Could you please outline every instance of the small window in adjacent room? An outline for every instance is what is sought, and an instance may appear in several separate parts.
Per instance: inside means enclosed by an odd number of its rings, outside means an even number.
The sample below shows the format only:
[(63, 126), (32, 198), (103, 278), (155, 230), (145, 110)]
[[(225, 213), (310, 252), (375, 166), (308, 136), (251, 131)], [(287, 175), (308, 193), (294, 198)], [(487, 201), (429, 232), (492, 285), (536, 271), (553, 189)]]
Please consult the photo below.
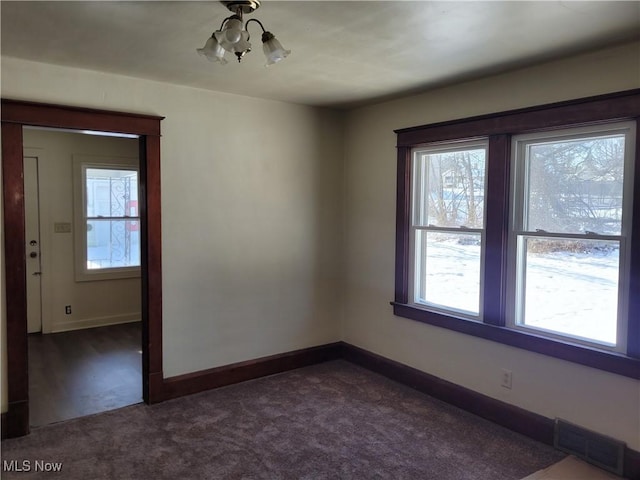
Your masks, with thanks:
[(628, 122), (591, 127), (513, 137), (513, 204), (510, 259), (512, 282), (511, 326), (550, 336), (624, 352), (626, 345), (626, 325), (625, 316), (628, 291), (628, 265), (633, 169), (633, 156), (635, 124)]
[(411, 216), (410, 251), (412, 255), (410, 281), (410, 299), (414, 305), (432, 310), (449, 311), (471, 318), (480, 317), (482, 259), (484, 228), (484, 199), (487, 143), (483, 141), (474, 141), (416, 148), (412, 152), (412, 175), (413, 179)]
[(139, 276), (140, 258), (140, 220), (138, 208), (138, 171), (136, 165), (122, 164), (104, 164), (90, 163), (76, 159), (76, 183), (75, 187), (76, 197), (76, 280), (83, 281), (133, 277)]

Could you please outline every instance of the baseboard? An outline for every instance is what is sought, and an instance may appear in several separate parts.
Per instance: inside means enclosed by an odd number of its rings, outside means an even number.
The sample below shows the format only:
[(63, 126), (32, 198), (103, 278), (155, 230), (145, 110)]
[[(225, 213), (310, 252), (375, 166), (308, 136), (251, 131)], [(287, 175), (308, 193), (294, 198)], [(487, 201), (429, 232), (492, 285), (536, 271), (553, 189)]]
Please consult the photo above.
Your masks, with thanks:
[[(392, 360), (343, 342), (341, 348), (341, 358), (436, 398), (538, 441), (553, 446), (554, 434), (554, 420), (495, 399)], [(640, 452), (625, 448), (624, 478), (635, 479), (640, 479)]]
[(147, 403), (152, 404), (161, 402), (166, 397), (163, 393), (163, 372), (156, 372), (154, 373), (150, 373), (148, 381), (143, 387), (143, 397)]
[(481, 394), (413, 368), (351, 345), (343, 344), (343, 358), (351, 362), (418, 390), (431, 396), (475, 414), (481, 417), (537, 440), (547, 444), (553, 445), (554, 424), (553, 420)]
[(338, 342), (321, 346), (313, 347), (232, 364), (196, 372), (163, 379), (161, 388), (154, 400), (161, 401), (241, 382), (340, 358), (342, 347), (342, 343)]
[(94, 328), (109, 326), (128, 323), (139, 322), (141, 318), (141, 314), (138, 312), (126, 314), (92, 318), (58, 323), (53, 327), (51, 333), (59, 333), (81, 329)]
[(1, 439), (20, 437), (28, 434), (30, 430), (29, 423), (29, 414), (28, 401), (9, 402), (7, 412), (3, 412), (1, 415)]
[(640, 479), (640, 452), (627, 448), (626, 447), (624, 455), (624, 473), (625, 478), (632, 479)]

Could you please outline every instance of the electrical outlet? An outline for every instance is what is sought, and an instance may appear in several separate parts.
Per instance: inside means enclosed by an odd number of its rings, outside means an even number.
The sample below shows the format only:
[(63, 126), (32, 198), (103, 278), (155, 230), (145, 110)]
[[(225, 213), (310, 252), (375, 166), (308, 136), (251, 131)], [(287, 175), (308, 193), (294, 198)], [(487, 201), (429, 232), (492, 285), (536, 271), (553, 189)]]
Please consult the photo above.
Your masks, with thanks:
[(512, 387), (512, 371), (506, 369), (502, 369), (501, 372), (501, 386), (507, 389), (511, 389)]
[(66, 305), (65, 308), (65, 313), (66, 315), (70, 315), (72, 312), (71, 305)]

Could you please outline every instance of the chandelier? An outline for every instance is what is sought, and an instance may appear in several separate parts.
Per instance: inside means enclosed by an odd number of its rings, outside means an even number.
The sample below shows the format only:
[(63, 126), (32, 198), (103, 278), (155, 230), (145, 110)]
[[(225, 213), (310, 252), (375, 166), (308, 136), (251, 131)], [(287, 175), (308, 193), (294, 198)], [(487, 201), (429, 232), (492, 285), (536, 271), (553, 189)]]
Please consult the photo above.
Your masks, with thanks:
[(232, 0), (230, 1), (220, 1), (234, 14), (224, 19), (219, 30), (215, 31), (207, 41), (203, 48), (198, 48), (197, 52), (211, 61), (226, 64), (225, 53), (229, 52), (235, 54), (239, 63), (245, 54), (251, 51), (250, 36), (246, 27), (252, 22), (258, 23), (262, 30), (262, 37), (263, 49), (266, 59), (266, 66), (276, 63), (290, 55), (290, 50), (285, 50), (272, 33), (267, 31), (259, 20), (251, 19), (243, 24), (243, 14), (250, 14), (260, 7), (260, 0)]

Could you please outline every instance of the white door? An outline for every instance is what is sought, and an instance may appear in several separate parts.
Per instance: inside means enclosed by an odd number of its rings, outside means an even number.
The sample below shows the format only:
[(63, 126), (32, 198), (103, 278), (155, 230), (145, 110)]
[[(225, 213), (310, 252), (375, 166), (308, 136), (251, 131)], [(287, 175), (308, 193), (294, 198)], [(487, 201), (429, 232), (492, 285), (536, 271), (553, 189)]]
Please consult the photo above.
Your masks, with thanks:
[(38, 157), (24, 156), (24, 163), (25, 222), (25, 234), (27, 301), (27, 324), (29, 333), (34, 333), (42, 331), (42, 302), (41, 279), (41, 258), (39, 218), (39, 190)]

